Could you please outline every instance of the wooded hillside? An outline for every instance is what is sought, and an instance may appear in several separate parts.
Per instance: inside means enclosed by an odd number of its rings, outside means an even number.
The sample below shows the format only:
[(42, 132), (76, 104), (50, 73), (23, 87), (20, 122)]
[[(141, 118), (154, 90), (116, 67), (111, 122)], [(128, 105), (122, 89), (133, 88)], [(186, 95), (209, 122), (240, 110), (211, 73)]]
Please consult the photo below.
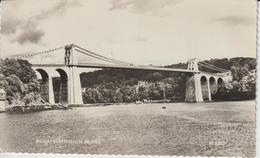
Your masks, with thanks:
[[(145, 99), (150, 100), (161, 99), (165, 98), (172, 101), (184, 101), (185, 97), (185, 83), (187, 78), (189, 77), (187, 73), (171, 72), (161, 72), (142, 70), (109, 69), (106, 69), (88, 73), (82, 73), (81, 78), (82, 85), (87, 90), (83, 93), (84, 103), (111, 102), (131, 102)], [(255, 98), (255, 82), (256, 78), (254, 72), (256, 68), (256, 58), (235, 58), (229, 59), (226, 58), (222, 59), (212, 59), (205, 62), (218, 67), (232, 71), (233, 81), (229, 85), (225, 85), (219, 88), (219, 92), (213, 97), (217, 100), (226, 100), (249, 99)], [(172, 64), (164, 67), (187, 69), (187, 63)], [(202, 67), (198, 67), (201, 71), (214, 72)]]

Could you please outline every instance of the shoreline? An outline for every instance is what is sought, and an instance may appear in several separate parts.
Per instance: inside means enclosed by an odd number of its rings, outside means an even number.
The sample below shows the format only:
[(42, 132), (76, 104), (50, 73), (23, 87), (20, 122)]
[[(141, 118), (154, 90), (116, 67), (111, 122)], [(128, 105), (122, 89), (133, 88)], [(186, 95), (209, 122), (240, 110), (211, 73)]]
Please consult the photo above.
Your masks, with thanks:
[[(69, 105), (55, 104), (45, 104), (21, 106), (10, 106), (6, 108), (6, 111), (1, 111), (0, 113), (17, 114), (33, 113), (37, 112), (55, 110), (67, 110), (75, 108), (86, 107), (97, 107), (116, 106), (121, 106), (133, 104), (134, 105), (159, 104), (165, 105), (172, 104), (180, 104), (184, 103), (189, 104), (198, 104), (195, 102), (128, 102), (130, 103), (124, 102), (121, 103), (102, 103), (84, 104), (73, 104)], [(254, 99), (250, 100), (243, 100), (237, 101), (239, 100), (231, 101), (219, 101), (203, 102), (199, 102), (205, 104), (206, 104), (226, 102), (238, 102), (257, 101)]]

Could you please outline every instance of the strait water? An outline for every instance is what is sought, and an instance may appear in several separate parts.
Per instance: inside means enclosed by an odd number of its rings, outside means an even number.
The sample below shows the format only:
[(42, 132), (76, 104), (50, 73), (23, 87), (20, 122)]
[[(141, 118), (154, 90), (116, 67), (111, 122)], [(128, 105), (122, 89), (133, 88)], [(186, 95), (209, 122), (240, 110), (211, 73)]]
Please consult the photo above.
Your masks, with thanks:
[[(255, 150), (255, 101), (244, 101), (242, 102), (233, 102), (199, 103), (195, 104), (185, 103), (153, 104), (141, 104), (115, 105), (103, 107), (92, 107), (74, 108), (70, 110), (60, 110), (46, 111), (24, 114), (14, 114), (0, 113), (0, 151), (7, 152), (29, 152), (34, 153), (38, 152), (53, 153), (79, 153), (102, 154), (134, 154), (157, 155), (187, 155), (244, 156), (254, 156)], [(166, 109), (162, 108), (164, 105)]]

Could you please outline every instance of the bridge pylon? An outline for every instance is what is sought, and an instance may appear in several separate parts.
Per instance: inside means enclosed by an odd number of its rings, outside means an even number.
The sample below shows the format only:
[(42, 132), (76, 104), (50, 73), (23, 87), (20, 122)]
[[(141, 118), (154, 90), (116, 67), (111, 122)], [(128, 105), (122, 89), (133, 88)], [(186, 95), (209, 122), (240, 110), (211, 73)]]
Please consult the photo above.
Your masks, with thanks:
[(77, 61), (77, 56), (74, 49), (73, 44), (69, 45), (68, 44), (65, 48), (65, 56), (64, 61), (65, 59), (65, 65), (69, 66), (68, 67), (68, 104), (83, 104), (82, 94), (81, 87), (80, 74), (76, 65), (78, 64)]
[(185, 101), (190, 102), (202, 102), (203, 100), (202, 89), (201, 84), (201, 80), (200, 82), (201, 77), (199, 73), (198, 64), (198, 60), (194, 58), (195, 59), (190, 59), (188, 62), (188, 67), (187, 69), (191, 71), (195, 71), (195, 73), (187, 80), (186, 85), (186, 94)]
[(191, 71), (199, 71), (198, 66), (198, 60), (195, 58), (188, 60), (188, 68), (187, 69)]

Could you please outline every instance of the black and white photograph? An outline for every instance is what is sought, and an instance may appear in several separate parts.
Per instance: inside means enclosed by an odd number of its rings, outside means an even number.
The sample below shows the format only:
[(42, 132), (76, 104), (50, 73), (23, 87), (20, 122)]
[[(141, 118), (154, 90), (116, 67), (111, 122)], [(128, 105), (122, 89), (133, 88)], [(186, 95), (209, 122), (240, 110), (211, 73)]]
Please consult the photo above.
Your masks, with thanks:
[(256, 157), (256, 62), (257, 42), (258, 4), (257, 0), (0, 0), (0, 145), (0, 153), (37, 153), (111, 155), (176, 156), (234, 157)]

